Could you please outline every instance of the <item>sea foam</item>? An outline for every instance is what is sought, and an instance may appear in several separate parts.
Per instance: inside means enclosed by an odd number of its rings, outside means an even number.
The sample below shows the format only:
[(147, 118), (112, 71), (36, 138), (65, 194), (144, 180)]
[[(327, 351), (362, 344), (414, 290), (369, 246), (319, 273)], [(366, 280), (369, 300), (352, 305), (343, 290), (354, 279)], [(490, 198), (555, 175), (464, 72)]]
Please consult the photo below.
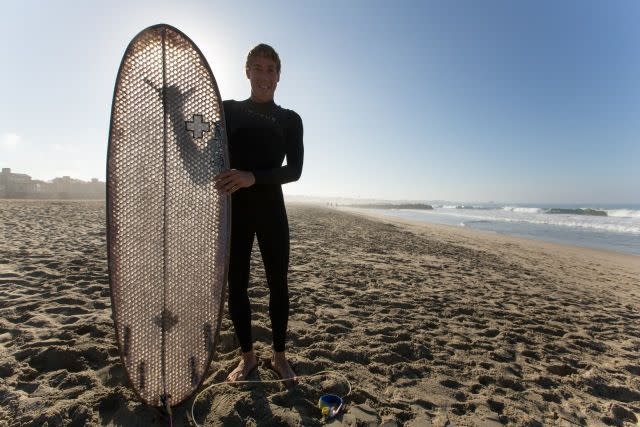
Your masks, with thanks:
[(621, 209), (618, 209), (614, 210), (605, 210), (605, 211), (609, 217), (632, 218), (640, 218), (640, 210)]

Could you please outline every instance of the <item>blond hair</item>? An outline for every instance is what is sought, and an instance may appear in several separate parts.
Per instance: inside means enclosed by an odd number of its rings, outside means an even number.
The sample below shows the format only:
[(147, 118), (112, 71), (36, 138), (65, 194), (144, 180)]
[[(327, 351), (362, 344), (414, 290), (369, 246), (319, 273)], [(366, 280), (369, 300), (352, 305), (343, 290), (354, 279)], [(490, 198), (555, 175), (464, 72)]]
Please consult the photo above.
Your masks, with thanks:
[(276, 64), (276, 69), (279, 74), (281, 69), (281, 64), (279, 56), (273, 47), (263, 43), (261, 43), (251, 49), (247, 56), (245, 67), (248, 71), (250, 64), (251, 60), (258, 56), (262, 56), (273, 60)]

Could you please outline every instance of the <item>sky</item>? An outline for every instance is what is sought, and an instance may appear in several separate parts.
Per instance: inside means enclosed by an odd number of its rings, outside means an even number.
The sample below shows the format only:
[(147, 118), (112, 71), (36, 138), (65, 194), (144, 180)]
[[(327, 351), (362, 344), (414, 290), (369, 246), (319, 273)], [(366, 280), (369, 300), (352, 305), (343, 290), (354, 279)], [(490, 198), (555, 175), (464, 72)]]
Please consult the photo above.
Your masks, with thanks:
[(246, 99), (251, 91), (243, 70), (247, 51), (262, 41), (275, 47), (282, 60), (282, 74), (274, 101), (299, 113), (304, 123), (305, 163), (300, 181), (283, 186), (286, 195), (414, 200), (574, 203), (640, 203), (640, 25), (640, 1), (623, 1), (401, 1), (241, 1), (56, 1), (3, 2), (0, 18), (0, 81), (3, 101), (0, 105), (0, 166), (44, 180), (65, 175), (87, 180), (94, 177), (104, 180), (111, 103), (118, 67), (128, 43), (140, 30), (157, 23), (169, 23), (187, 34), (199, 47), (211, 65), (223, 99)]

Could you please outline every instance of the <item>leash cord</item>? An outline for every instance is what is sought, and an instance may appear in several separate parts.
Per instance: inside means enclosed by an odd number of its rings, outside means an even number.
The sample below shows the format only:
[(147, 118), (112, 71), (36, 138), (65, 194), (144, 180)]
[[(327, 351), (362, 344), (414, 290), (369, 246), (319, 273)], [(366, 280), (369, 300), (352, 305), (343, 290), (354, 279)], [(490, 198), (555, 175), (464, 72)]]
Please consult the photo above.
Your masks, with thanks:
[[(225, 385), (247, 384), (252, 383), (273, 383), (290, 381), (294, 378), (286, 378), (288, 379), (266, 380), (252, 380), (230, 381), (225, 381), (211, 384), (198, 393), (192, 403), (191, 410), (191, 417), (196, 427), (202, 427), (196, 421), (194, 414), (194, 408), (201, 395), (216, 386)], [(321, 371), (317, 373), (309, 375), (302, 375), (293, 377), (297, 380), (316, 377), (327, 375), (336, 375), (344, 379), (348, 386), (348, 391), (344, 398), (345, 398), (351, 393), (352, 389), (351, 383), (345, 375), (332, 371)]]

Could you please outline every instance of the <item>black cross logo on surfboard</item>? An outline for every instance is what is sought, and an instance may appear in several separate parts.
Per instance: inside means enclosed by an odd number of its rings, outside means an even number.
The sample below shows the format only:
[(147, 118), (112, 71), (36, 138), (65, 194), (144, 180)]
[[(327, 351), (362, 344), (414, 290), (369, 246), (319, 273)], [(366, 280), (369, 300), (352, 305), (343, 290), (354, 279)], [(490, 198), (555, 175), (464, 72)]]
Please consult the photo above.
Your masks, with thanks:
[(210, 129), (210, 124), (203, 121), (203, 115), (194, 114), (192, 121), (186, 121), (186, 130), (192, 132), (194, 138), (198, 139), (203, 137), (203, 132), (208, 132)]

